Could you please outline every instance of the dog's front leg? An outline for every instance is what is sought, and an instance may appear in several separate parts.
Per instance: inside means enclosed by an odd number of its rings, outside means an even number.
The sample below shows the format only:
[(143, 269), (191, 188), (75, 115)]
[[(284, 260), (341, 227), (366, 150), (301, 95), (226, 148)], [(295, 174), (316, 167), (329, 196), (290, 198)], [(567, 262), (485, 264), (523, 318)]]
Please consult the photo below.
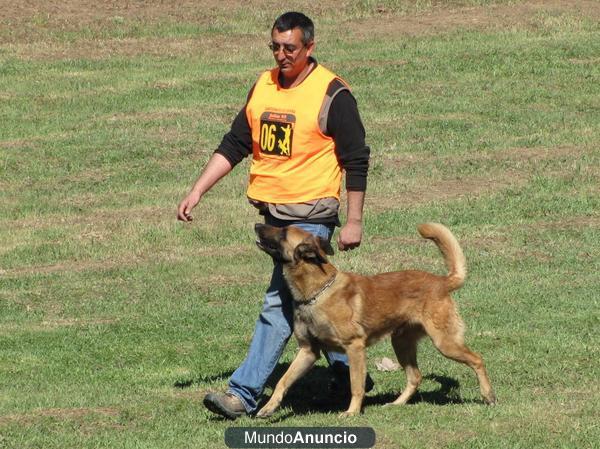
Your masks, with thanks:
[(355, 340), (347, 349), (347, 353), (349, 362), (351, 389), (352, 398), (348, 410), (340, 415), (340, 417), (344, 417), (356, 415), (360, 413), (365, 393), (366, 363), (366, 356), (365, 345), (362, 340)]
[(301, 347), (297, 355), (286, 372), (277, 384), (270, 399), (264, 407), (255, 415), (260, 418), (265, 418), (271, 416), (278, 408), (284, 396), (293, 383), (309, 371), (313, 366), (319, 356), (319, 351), (314, 349), (309, 346)]

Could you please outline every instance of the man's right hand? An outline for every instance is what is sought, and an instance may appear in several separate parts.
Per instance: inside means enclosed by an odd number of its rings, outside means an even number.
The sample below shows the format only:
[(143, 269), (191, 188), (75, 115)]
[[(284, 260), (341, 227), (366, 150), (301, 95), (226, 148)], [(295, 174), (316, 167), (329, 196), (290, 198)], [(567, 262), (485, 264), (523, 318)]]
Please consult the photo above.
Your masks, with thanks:
[(201, 196), (200, 194), (192, 190), (181, 202), (179, 205), (177, 218), (181, 221), (188, 222), (193, 220), (191, 213), (192, 209), (199, 203)]
[(232, 170), (232, 165), (225, 157), (218, 153), (214, 153), (210, 160), (206, 165), (202, 173), (195, 183), (188, 195), (179, 203), (177, 219), (181, 221), (188, 222), (193, 220), (191, 213), (192, 209), (198, 204), (204, 193), (210, 190), (216, 182)]

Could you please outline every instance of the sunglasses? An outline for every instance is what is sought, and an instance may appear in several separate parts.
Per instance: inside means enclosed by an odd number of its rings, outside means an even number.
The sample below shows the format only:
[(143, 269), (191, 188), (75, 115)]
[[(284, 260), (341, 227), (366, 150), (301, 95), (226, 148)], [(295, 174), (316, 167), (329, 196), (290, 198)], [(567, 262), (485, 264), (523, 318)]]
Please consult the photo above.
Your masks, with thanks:
[(277, 53), (281, 50), (284, 50), (283, 51), (286, 56), (290, 56), (291, 55), (298, 50), (304, 47), (305, 46), (299, 47), (297, 47), (293, 45), (289, 44), (282, 44), (274, 42), (269, 42), (268, 46), (273, 53)]

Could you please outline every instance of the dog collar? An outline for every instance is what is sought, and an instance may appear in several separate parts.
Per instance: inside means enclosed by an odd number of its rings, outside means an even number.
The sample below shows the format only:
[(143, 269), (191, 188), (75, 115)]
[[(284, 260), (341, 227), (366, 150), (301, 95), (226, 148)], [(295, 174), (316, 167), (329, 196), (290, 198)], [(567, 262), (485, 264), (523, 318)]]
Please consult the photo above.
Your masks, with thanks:
[(300, 303), (303, 305), (313, 305), (317, 300), (319, 296), (333, 284), (336, 279), (337, 275), (337, 271), (320, 289), (317, 293), (307, 300)]

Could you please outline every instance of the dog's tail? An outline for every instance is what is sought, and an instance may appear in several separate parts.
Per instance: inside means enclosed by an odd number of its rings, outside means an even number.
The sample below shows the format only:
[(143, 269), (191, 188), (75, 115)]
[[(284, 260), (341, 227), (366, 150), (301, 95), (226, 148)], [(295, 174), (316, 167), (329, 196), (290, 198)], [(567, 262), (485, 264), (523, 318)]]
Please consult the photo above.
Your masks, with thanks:
[(447, 284), (450, 291), (456, 290), (463, 285), (466, 275), (466, 261), (462, 250), (458, 242), (452, 233), (443, 225), (436, 223), (426, 223), (418, 226), (418, 230), (422, 237), (434, 241), (444, 256), (446, 265), (449, 271), (447, 278)]

